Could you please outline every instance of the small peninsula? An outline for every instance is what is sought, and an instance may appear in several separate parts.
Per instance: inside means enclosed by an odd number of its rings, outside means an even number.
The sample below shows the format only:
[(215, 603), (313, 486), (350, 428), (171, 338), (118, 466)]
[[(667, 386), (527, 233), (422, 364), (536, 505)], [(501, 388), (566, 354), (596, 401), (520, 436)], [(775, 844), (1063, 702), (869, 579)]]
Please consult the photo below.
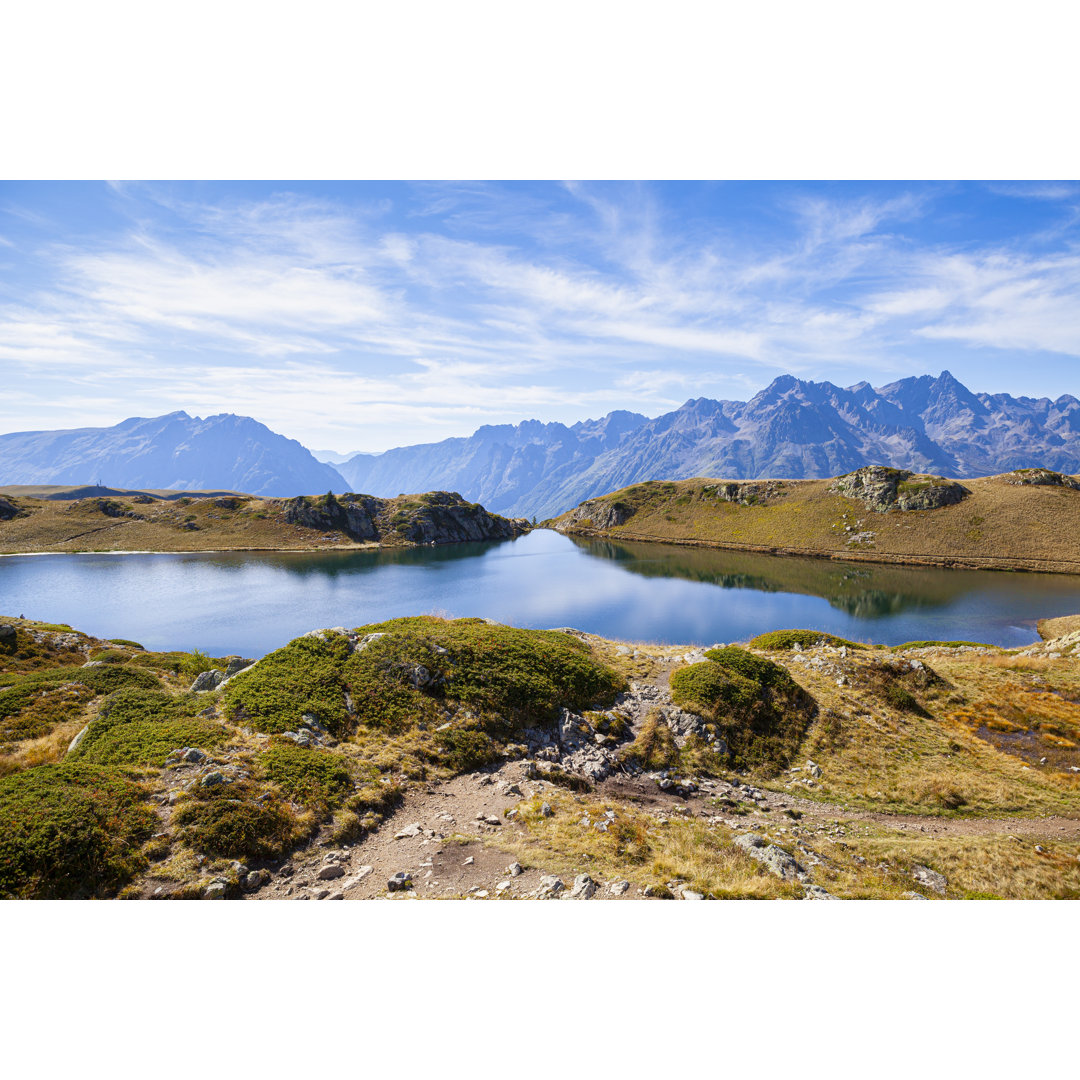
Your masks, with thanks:
[(508, 519), (489, 512), (455, 492), (437, 491), (388, 499), (359, 494), (267, 498), (232, 492), (133, 491), (112, 489), (0, 487), (0, 555), (57, 552), (175, 552), (233, 550), (299, 551), (411, 546), (509, 539), (529, 531), (525, 519)]

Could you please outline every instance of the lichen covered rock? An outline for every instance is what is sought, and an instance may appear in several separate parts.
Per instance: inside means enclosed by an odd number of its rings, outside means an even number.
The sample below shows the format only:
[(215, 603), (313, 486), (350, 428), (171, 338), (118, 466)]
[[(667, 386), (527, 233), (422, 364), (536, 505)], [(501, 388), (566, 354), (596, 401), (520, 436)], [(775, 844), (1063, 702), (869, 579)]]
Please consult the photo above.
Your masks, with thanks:
[(861, 500), (868, 508), (878, 512), (886, 512), (892, 509), (904, 511), (933, 509), (958, 503), (971, 492), (959, 483), (941, 477), (882, 466), (868, 466), (837, 478), (832, 485), (832, 490), (853, 499)]

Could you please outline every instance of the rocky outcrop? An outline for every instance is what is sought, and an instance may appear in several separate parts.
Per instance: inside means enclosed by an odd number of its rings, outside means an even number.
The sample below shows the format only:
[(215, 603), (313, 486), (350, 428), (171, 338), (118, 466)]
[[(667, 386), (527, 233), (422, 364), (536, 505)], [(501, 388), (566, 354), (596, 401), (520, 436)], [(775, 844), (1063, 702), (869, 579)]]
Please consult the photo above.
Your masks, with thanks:
[(1076, 478), (1044, 468), (1030, 468), (1026, 469), (1017, 469), (1001, 477), (1006, 483), (1017, 486), (1053, 486), (1080, 490), (1080, 482)]
[(440, 544), (513, 538), (527, 531), (529, 525), (522, 520), (511, 520), (490, 513), (478, 504), (468, 502), (455, 492), (438, 491), (414, 496), (401, 496), (395, 499), (381, 499), (363, 494), (328, 495), (318, 498), (300, 497), (284, 501), (283, 510), (286, 522), (328, 532), (340, 532), (352, 540), (362, 542), (427, 544)]
[(577, 532), (585, 530), (605, 530), (622, 525), (634, 515), (636, 508), (628, 503), (601, 498), (584, 501), (555, 527), (560, 532)]
[(17, 504), (4, 497), (0, 496), (0, 521), (13, 519), (21, 513), (20, 509)]
[(941, 477), (882, 466), (869, 466), (837, 478), (831, 488), (835, 492), (863, 502), (869, 509), (883, 513), (893, 509), (904, 511), (932, 509), (958, 503), (971, 492), (962, 485)]
[(377, 541), (379, 537), (375, 522), (375, 518), (386, 502), (370, 496), (349, 494), (338, 497), (329, 494), (320, 499), (302, 496), (288, 500), (284, 503), (284, 517), (287, 522), (325, 531), (341, 531), (355, 541)]

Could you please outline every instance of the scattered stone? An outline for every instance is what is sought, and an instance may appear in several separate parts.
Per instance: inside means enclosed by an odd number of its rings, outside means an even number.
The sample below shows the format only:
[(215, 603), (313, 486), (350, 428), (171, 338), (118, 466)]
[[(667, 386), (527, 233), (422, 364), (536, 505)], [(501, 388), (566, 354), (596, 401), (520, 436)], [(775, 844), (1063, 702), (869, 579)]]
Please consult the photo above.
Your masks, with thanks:
[(511, 888), (511, 883), (508, 879), (500, 882), (496, 886), (496, 892), (501, 893)]
[(405, 871), (397, 873), (390, 878), (387, 883), (387, 891), (394, 892), (412, 889), (412, 882), (411, 873)]
[(469, 856), (463, 861), (462, 866), (469, 866), (475, 864), (475, 859), (473, 856)]
[(630, 886), (629, 881), (623, 879), (609, 883), (608, 890), (612, 895), (620, 896), (624, 894), (629, 890)]
[(704, 900), (705, 898), (703, 893), (697, 891), (686, 889), (681, 890), (681, 898), (684, 900)]
[(318, 880), (333, 880), (345, 876), (345, 868), (338, 863), (334, 862), (323, 866), (316, 875)]
[(822, 887), (815, 884), (809, 884), (804, 886), (805, 898), (809, 900), (836, 900), (837, 898)]
[(541, 878), (540, 884), (538, 888), (531, 896), (536, 899), (556, 899), (566, 888), (565, 884), (556, 876), (548, 875)]
[(243, 878), (243, 887), (246, 891), (251, 892), (256, 891), (268, 882), (270, 878), (269, 873), (263, 869), (249, 871)]
[(315, 900), (321, 900), (325, 899), (330, 896), (330, 890), (324, 888), (316, 891), (313, 895)]
[(901, 893), (903, 899), (912, 900), (927, 900), (927, 897), (917, 892), (911, 891)]
[(181, 750), (181, 759), (187, 763), (198, 764), (205, 762), (208, 756), (200, 749), (193, 747), (186, 747)]
[(1044, 847), (1040, 845), (1035, 845), (1034, 850), (1036, 853), (1041, 854), (1045, 853)]
[(546, 818), (553, 816), (553, 811), (550, 805), (546, 802), (542, 804), (540, 812), (542, 816)]
[(597, 891), (597, 885), (588, 874), (581, 874), (575, 877), (573, 885), (569, 893), (563, 898), (572, 900), (579, 899), (586, 900), (591, 898)]
[(643, 896), (647, 898), (668, 899), (674, 899), (673, 893), (666, 886), (650, 885), (643, 890)]
[(507, 873), (512, 877), (520, 876), (525, 871), (521, 864), (515, 861), (507, 869)]
[(947, 885), (947, 880), (943, 875), (923, 865), (914, 865), (913, 870), (913, 877), (916, 882), (940, 894), (944, 895)]
[(221, 772), (216, 771), (207, 774), (203, 776), (200, 782), (201, 787), (207, 788), (221, 785), (225, 782), (225, 778)]
[(423, 834), (423, 829), (421, 823), (412, 823), (395, 834), (394, 839), (400, 839), (416, 837)]
[(805, 879), (805, 872), (792, 856), (777, 846), (769, 844), (758, 834), (750, 833), (737, 837), (733, 843), (750, 857), (762, 863), (768, 870), (784, 880), (800, 879)]
[(226, 899), (227, 886), (225, 882), (219, 881), (215, 881), (210, 883), (203, 893), (203, 899), (211, 900)]
[[(17, 631), (15, 626), (7, 623), (0, 623), (0, 644), (13, 645), (17, 639)], [(6, 500), (0, 499), (0, 504), (6, 504)]]

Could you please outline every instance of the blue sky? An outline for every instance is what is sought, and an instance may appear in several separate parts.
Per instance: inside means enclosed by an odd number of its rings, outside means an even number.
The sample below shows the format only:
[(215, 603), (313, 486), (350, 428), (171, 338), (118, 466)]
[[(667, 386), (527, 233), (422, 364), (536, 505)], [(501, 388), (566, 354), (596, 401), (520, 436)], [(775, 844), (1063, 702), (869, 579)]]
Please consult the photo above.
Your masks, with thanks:
[(570, 422), (623, 407), (655, 416), (695, 396), (748, 399), (781, 372), (846, 385), (866, 379), (875, 385), (947, 368), (974, 390), (1051, 397), (1080, 390), (1074, 377), (1080, 349), (1080, 183), (938, 183), (163, 183), (5, 182), (0, 194), (0, 431), (100, 425), (182, 409), (194, 415), (246, 413), (316, 449), (371, 450), (471, 433), (479, 425), (535, 418)]

